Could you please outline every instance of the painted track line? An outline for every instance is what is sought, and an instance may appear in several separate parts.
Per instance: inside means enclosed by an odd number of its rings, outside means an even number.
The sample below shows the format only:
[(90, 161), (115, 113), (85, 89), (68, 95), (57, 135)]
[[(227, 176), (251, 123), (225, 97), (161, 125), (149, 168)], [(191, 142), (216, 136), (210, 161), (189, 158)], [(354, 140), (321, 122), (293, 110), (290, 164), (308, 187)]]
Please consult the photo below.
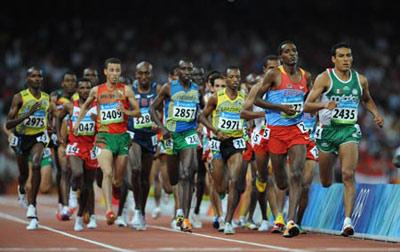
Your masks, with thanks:
[[(52, 228), (44, 225), (39, 225), (39, 228), (42, 229), (59, 234), (64, 236), (82, 241), (96, 245), (102, 247), (115, 251), (122, 252), (138, 252), (135, 250), (125, 249), (117, 247), (103, 243), (80, 237), (75, 235)], [(0, 212), (0, 218), (15, 222), (24, 224), (28, 224), (29, 222), (25, 220), (19, 218), (2, 212)], [(29, 232), (31, 231), (26, 231)]]

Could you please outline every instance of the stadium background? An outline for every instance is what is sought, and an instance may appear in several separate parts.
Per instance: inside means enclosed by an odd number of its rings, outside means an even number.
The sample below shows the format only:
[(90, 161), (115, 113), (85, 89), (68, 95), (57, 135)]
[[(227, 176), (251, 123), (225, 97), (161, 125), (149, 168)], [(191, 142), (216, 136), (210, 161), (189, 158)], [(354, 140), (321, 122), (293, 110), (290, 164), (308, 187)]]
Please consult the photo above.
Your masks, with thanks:
[[(104, 59), (113, 56), (122, 58), (125, 76), (132, 76), (135, 64), (143, 59), (153, 63), (156, 81), (166, 81), (168, 71), (182, 58), (191, 59), (195, 65), (211, 70), (216, 69), (222, 71), (227, 65), (240, 65), (243, 77), (252, 72), (261, 73), (264, 56), (275, 53), (279, 42), (288, 39), (293, 40), (298, 47), (301, 66), (310, 71), (314, 77), (330, 65), (330, 48), (335, 42), (346, 41), (351, 44), (354, 56), (354, 68), (368, 77), (371, 92), (385, 119), (384, 130), (377, 129), (371, 118), (362, 110), (360, 114), (360, 122), (364, 137), (360, 145), (361, 158), (357, 171), (358, 177), (371, 182), (397, 182), (397, 171), (391, 163), (394, 149), (400, 145), (400, 73), (399, 38), (397, 28), (400, 23), (395, 8), (384, 1), (288, 1), (221, 1), (146, 1), (142, 0), (125, 2), (75, 1), (13, 1), (0, 9), (0, 98), (1, 124), (4, 122), (13, 94), (24, 87), (24, 77), (27, 66), (39, 65), (45, 72), (45, 91), (53, 90), (60, 85), (62, 74), (70, 68), (80, 76), (84, 67), (91, 66), (101, 71)], [(5, 190), (5, 184), (14, 180), (18, 171), (11, 152), (7, 147), (7, 139), (1, 133), (0, 142), (0, 189)]]

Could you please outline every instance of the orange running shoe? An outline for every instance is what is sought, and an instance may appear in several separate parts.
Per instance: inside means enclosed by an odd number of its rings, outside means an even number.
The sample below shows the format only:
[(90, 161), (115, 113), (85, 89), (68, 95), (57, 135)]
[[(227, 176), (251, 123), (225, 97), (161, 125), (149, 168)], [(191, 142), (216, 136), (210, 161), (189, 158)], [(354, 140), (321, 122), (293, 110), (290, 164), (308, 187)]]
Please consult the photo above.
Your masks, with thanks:
[(106, 211), (106, 221), (108, 225), (113, 225), (117, 217), (116, 216), (112, 211), (108, 211), (107, 213)]
[(183, 223), (181, 227), (181, 231), (186, 232), (192, 232), (192, 225), (189, 220), (190, 219), (184, 219)]
[(287, 226), (283, 234), (283, 237), (287, 238), (291, 238), (295, 236), (299, 235), (300, 231), (298, 225), (293, 222), (295, 221), (289, 221), (287, 224)]

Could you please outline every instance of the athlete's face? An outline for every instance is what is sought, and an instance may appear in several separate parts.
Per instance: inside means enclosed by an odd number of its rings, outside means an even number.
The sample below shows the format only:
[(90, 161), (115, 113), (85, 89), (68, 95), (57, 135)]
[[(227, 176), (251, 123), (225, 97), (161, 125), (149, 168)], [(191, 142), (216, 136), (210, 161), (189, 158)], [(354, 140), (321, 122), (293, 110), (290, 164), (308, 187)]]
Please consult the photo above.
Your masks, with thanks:
[(226, 88), (226, 81), (223, 79), (215, 79), (214, 82), (214, 92), (217, 92), (222, 89)]
[(33, 70), (26, 78), (27, 83), (29, 87), (36, 89), (40, 88), (42, 84), (43, 78), (41, 71), (37, 70)]
[(227, 75), (226, 84), (228, 88), (235, 90), (239, 90), (241, 78), (240, 71), (239, 69), (228, 69), (226, 73)]
[(332, 56), (332, 61), (335, 65), (335, 68), (339, 69), (337, 70), (345, 71), (350, 70), (352, 66), (353, 58), (352, 53), (350, 48), (339, 48), (335, 50), (337, 51), (336, 52), (335, 56)]
[(279, 60), (267, 60), (267, 61), (264, 67), (264, 72), (266, 73), (268, 70), (276, 68), (280, 65)]
[(199, 85), (203, 85), (205, 80), (204, 77), (204, 75), (205, 73), (203, 68), (199, 68), (195, 67), (193, 70), (192, 75), (193, 81)]
[(139, 83), (142, 84), (149, 84), (153, 75), (152, 72), (152, 66), (149, 64), (140, 64), (136, 69), (135, 76)]
[(91, 69), (89, 68), (87, 68), (84, 70), (83, 77), (86, 78), (90, 79), (93, 84), (93, 85), (97, 85), (99, 81), (98, 74), (97, 70)]
[(77, 84), (77, 79), (76, 75), (72, 74), (65, 74), (62, 83), (62, 87), (64, 90), (66, 92), (70, 94), (76, 92)]
[(182, 81), (186, 82), (191, 81), (192, 78), (193, 64), (190, 62), (181, 61), (179, 65), (179, 77)]
[(91, 88), (91, 82), (85, 81), (80, 81), (78, 85), (78, 91), (79, 97), (85, 100), (88, 98)]
[(298, 60), (298, 54), (297, 49), (295, 45), (291, 43), (287, 43), (289, 44), (284, 44), (281, 49), (281, 54), (280, 56), (283, 64), (291, 66), (296, 65)]
[(104, 69), (104, 73), (107, 79), (107, 81), (111, 83), (111, 84), (115, 84), (118, 83), (121, 75), (121, 64), (114, 63), (110, 63), (106, 66), (108, 67)]

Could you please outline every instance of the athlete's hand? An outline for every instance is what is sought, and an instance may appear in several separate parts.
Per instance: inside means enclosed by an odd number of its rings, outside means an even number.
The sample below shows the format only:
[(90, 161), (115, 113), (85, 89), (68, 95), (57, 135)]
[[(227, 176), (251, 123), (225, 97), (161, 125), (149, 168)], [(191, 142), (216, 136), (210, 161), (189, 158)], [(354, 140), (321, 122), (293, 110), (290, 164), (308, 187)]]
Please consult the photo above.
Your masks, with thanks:
[(281, 110), (286, 114), (290, 116), (293, 115), (295, 115), (297, 111), (295, 110), (293, 106), (289, 105), (281, 105)]
[(41, 102), (36, 102), (31, 108), (27, 115), (28, 118), (30, 115), (31, 115), (40, 108), (41, 104)]
[(384, 124), (384, 120), (382, 116), (379, 114), (377, 114), (374, 118), (374, 120), (378, 127), (379, 126), (381, 128), (382, 128)]
[(161, 127), (161, 132), (164, 140), (171, 138), (171, 132), (167, 129), (165, 127)]
[(224, 140), (228, 138), (228, 136), (226, 136), (223, 132), (219, 131), (218, 130), (216, 134), (217, 138), (221, 141)]
[(324, 107), (325, 107), (325, 109), (331, 110), (337, 107), (337, 103), (334, 101), (330, 101), (326, 103)]

